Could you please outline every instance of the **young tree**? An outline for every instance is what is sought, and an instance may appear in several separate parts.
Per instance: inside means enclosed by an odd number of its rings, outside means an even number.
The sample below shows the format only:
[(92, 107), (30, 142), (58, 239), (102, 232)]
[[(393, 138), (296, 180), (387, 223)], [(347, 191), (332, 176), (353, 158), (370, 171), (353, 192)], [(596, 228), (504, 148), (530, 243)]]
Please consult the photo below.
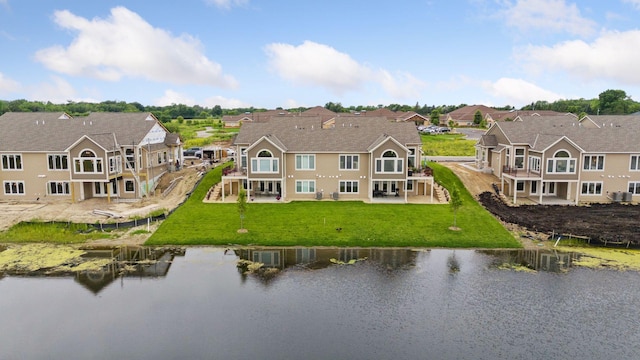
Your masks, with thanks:
[(450, 207), (453, 212), (454, 216), (453, 225), (450, 229), (455, 230), (460, 230), (457, 226), (457, 213), (460, 208), (463, 204), (458, 188), (455, 186), (451, 189), (450, 194)]
[(245, 189), (241, 188), (238, 194), (237, 204), (237, 208), (240, 216), (240, 228), (237, 232), (246, 232), (246, 229), (244, 229), (243, 222), (247, 208), (247, 194)]

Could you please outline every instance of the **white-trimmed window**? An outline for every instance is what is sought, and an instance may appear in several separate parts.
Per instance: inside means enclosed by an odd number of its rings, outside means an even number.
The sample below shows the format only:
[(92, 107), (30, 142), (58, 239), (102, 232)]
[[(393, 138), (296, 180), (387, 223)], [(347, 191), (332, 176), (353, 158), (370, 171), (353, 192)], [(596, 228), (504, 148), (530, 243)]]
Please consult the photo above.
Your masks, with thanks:
[(258, 157), (251, 159), (251, 171), (254, 173), (278, 173), (279, 169), (279, 163), (278, 158), (273, 157), (272, 153), (268, 150), (263, 150), (258, 153)]
[(570, 158), (570, 154), (564, 150), (558, 150), (554, 155), (554, 157), (547, 159), (547, 172), (550, 173), (575, 174), (576, 170), (576, 158)]
[(48, 156), (48, 170), (68, 170), (68, 157), (67, 155), (59, 154), (51, 154), (49, 155)]
[(601, 195), (602, 193), (602, 182), (600, 181), (596, 181), (594, 182), (582, 182), (581, 185), (581, 194), (584, 195)]
[(603, 171), (604, 169), (604, 155), (585, 155), (583, 161), (583, 170), (588, 171)]
[(339, 158), (339, 169), (342, 170), (358, 170), (359, 168), (359, 155), (350, 155), (344, 154), (346, 155), (340, 155)]
[(633, 194), (640, 194), (640, 182), (629, 182), (628, 185), (628, 191)]
[(342, 193), (358, 193), (359, 183), (358, 181), (340, 181), (339, 184), (339, 192)]
[(516, 183), (516, 191), (519, 192), (524, 192), (525, 190), (525, 182), (522, 180), (518, 180)]
[(24, 182), (22, 181), (5, 181), (3, 182), (4, 194), (7, 195), (24, 195), (25, 193), (25, 189)]
[(315, 170), (315, 155), (311, 154), (297, 154), (295, 157), (295, 166), (296, 170)]
[(296, 193), (315, 193), (315, 180), (297, 180), (296, 183)]
[(529, 156), (529, 170), (533, 172), (539, 173), (540, 172), (541, 162), (541, 158), (539, 157), (533, 156)]
[(128, 179), (124, 181), (124, 192), (127, 193), (134, 193), (135, 191), (135, 184), (134, 180)]
[(75, 173), (92, 173), (94, 174), (99, 173), (103, 173), (103, 169), (102, 158), (98, 158), (95, 153), (91, 150), (82, 150), (80, 158), (74, 158)]
[(630, 160), (630, 170), (633, 171), (640, 171), (640, 155), (631, 155)]
[(22, 158), (20, 154), (3, 154), (2, 157), (2, 169), (5, 170), (22, 170)]
[[(110, 196), (118, 195), (118, 189), (117, 182), (114, 178), (109, 182), (95, 182), (94, 185), (94, 196), (103, 196), (112, 195)], [(111, 186), (110, 190), (109, 186)]]
[(404, 163), (403, 158), (399, 158), (396, 152), (392, 150), (388, 150), (383, 153), (382, 158), (377, 158), (375, 172), (378, 173), (392, 173), (396, 174), (400, 173), (404, 173)]
[(515, 148), (515, 152), (514, 159), (515, 164), (514, 167), (518, 169), (524, 169), (525, 152), (525, 148)]
[(68, 182), (55, 181), (51, 181), (47, 183), (47, 193), (50, 195), (69, 195), (70, 193), (70, 183)]
[(112, 156), (114, 157), (109, 157), (109, 172), (112, 173), (120, 173), (122, 170), (122, 158), (118, 156)]

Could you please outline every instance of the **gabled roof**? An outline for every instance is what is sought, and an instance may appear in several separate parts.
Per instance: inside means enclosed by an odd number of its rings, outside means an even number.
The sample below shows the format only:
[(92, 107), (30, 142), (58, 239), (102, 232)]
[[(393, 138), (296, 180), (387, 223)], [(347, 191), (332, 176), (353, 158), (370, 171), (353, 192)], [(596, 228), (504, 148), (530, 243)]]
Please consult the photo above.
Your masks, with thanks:
[[(640, 116), (627, 116), (591, 116), (586, 120), (578, 121), (576, 117), (568, 116), (545, 116), (523, 117), (522, 121), (504, 122), (497, 123), (488, 130), (487, 134), (495, 134), (495, 131), (501, 131), (508, 139), (511, 145), (528, 145), (532, 150), (542, 151), (565, 137), (577, 147), (588, 153), (640, 153)], [(603, 124), (598, 127), (592, 125), (598, 123)]]
[(133, 144), (138, 145), (154, 126), (158, 123), (151, 113), (92, 113), (88, 116), (75, 118), (65, 117), (63, 113), (48, 113), (44, 112), (26, 113), (15, 113), (9, 112), (0, 116), (0, 151), (32, 152), (53, 151), (62, 152), (85, 135), (90, 137), (94, 141), (107, 149), (113, 148), (114, 135), (119, 145)]
[(319, 115), (330, 116), (336, 116), (336, 113), (321, 106), (316, 106), (314, 107), (309, 109), (301, 113), (301, 115), (306, 116), (315, 116)]
[(383, 135), (387, 135), (392, 137), (403, 146), (422, 143), (414, 124), (391, 121), (384, 117), (342, 116), (336, 119), (334, 126), (327, 129), (322, 129), (322, 116), (312, 117), (304, 116), (302, 117), (274, 117), (269, 123), (247, 123), (243, 125), (234, 142), (237, 145), (251, 145), (266, 135), (275, 136), (289, 152), (346, 152), (363, 153)]

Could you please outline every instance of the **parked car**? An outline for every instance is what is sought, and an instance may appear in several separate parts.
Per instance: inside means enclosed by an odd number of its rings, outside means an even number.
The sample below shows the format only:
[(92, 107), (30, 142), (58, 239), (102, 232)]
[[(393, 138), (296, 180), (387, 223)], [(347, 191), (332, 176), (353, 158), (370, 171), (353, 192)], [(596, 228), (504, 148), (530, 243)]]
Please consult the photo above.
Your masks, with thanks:
[(202, 158), (203, 152), (203, 148), (201, 147), (192, 147), (188, 149), (183, 151), (183, 156), (188, 157), (193, 157)]

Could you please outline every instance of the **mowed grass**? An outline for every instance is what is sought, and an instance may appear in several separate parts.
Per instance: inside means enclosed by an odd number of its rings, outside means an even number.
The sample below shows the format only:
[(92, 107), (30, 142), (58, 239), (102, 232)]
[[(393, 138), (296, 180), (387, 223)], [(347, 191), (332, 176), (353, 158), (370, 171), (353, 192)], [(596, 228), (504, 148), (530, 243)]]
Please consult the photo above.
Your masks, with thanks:
[(475, 156), (475, 145), (477, 141), (465, 139), (463, 134), (447, 133), (449, 134), (437, 134), (435, 135), (421, 134), (423, 153), (427, 156)]
[(454, 215), (449, 205), (385, 204), (373, 204), (345, 201), (299, 201), (288, 203), (249, 203), (243, 223), (248, 233), (237, 233), (240, 226), (240, 216), (237, 210), (237, 204), (203, 203), (202, 200), (210, 186), (220, 181), (222, 167), (218, 167), (206, 174), (190, 198), (163, 222), (145, 245), (245, 245), (268, 246), (330, 246), (353, 247), (438, 247), (461, 248), (513, 248), (522, 246), (497, 220), (476, 202), (450, 170), (436, 164), (431, 164), (438, 182), (446, 186), (457, 186), (464, 205), (458, 211), (456, 224), (461, 230), (456, 231), (448, 229), (453, 225)]

